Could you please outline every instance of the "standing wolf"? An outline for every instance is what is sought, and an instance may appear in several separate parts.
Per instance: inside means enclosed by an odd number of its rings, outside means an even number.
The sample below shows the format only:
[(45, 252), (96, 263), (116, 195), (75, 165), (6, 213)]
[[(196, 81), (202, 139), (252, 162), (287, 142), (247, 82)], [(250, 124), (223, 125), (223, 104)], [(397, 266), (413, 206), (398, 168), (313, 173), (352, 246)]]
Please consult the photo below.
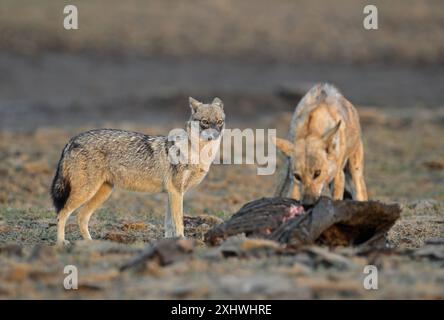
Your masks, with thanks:
[[(165, 136), (150, 136), (139, 133), (120, 130), (102, 129), (89, 131), (72, 138), (63, 150), (52, 185), (51, 191), (53, 202), (58, 214), (57, 243), (65, 244), (65, 224), (70, 215), (77, 209), (82, 206), (78, 216), (78, 221), (83, 239), (91, 239), (88, 227), (89, 220), (94, 211), (108, 198), (114, 187), (135, 191), (154, 193), (168, 192), (168, 207), (165, 220), (165, 237), (184, 236), (183, 215), (183, 197), (186, 191), (200, 183), (206, 175), (219, 147), (222, 134), (225, 124), (225, 117), (222, 100), (215, 98), (211, 104), (204, 104), (190, 97), (191, 116), (186, 126), (187, 132), (185, 145), (190, 152), (188, 158), (193, 157), (198, 161), (178, 161), (177, 154), (179, 150), (176, 139)], [(197, 144), (190, 140), (193, 125), (198, 128)], [(199, 150), (207, 150), (208, 154), (202, 158)]]
[(279, 182), (275, 195), (282, 196), (288, 196), (310, 205), (319, 198), (324, 188), (333, 183), (333, 199), (343, 199), (346, 178), (351, 179), (354, 184), (355, 190), (354, 199), (361, 201), (367, 200), (367, 193), (364, 178), (364, 153), (358, 114), (355, 108), (348, 100), (344, 98), (336, 88), (329, 84), (317, 84), (305, 95), (296, 108), (291, 122), (288, 140), (276, 138), (276, 146), (288, 157), (283, 177)]

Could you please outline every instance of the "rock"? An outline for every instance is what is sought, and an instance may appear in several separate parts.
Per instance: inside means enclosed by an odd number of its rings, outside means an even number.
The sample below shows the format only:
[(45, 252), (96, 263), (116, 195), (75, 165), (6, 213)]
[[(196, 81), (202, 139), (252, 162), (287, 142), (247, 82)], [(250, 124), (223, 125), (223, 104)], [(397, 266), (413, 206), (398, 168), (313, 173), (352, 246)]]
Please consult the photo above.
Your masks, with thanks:
[(297, 200), (286, 198), (262, 198), (246, 204), (227, 221), (215, 227), (207, 232), (204, 239), (207, 244), (214, 245), (220, 244), (224, 240), (231, 236), (235, 235), (244, 234), (248, 237), (261, 238), (266, 238), (279, 227), (283, 223), (304, 213), (304, 209)]

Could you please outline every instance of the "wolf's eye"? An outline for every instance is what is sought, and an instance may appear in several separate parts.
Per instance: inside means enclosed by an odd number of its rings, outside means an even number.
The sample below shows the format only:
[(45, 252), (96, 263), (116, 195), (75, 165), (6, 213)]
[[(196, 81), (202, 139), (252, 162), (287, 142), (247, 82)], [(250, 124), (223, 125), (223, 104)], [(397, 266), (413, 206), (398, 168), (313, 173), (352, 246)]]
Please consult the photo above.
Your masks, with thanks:
[(222, 126), (224, 122), (222, 121), (224, 120), (218, 120), (217, 123), (218, 126)]
[(203, 119), (205, 120), (201, 120), (200, 123), (202, 127), (208, 127), (209, 124), (207, 120)]
[(313, 175), (314, 180), (315, 179), (319, 177), (321, 173), (321, 171), (320, 170), (316, 170)]
[(301, 181), (301, 176), (299, 174), (295, 173), (294, 172), (294, 177), (297, 181)]

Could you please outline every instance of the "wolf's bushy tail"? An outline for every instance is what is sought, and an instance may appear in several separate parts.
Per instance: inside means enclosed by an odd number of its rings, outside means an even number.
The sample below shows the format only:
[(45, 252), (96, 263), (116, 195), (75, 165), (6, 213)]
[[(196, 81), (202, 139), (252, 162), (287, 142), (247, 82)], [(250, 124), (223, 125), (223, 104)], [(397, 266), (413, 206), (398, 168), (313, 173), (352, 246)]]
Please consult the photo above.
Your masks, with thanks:
[(71, 187), (70, 182), (68, 178), (64, 176), (63, 172), (63, 168), (64, 152), (63, 152), (58, 164), (55, 176), (54, 177), (51, 188), (51, 194), (54, 206), (58, 214), (62, 210), (66, 203), (69, 197), (71, 191)]

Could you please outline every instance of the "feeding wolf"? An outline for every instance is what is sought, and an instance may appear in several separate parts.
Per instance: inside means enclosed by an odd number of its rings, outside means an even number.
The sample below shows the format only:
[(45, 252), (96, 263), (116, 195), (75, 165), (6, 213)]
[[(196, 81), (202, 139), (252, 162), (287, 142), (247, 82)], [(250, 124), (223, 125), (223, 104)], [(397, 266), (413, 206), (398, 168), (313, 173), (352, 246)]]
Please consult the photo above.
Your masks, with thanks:
[[(62, 244), (68, 243), (65, 239), (65, 224), (70, 215), (77, 209), (81, 207), (78, 217), (80, 231), (84, 239), (92, 240), (87, 226), (91, 216), (98, 207), (103, 204), (110, 195), (114, 187), (135, 191), (153, 193), (160, 193), (164, 192), (168, 194), (168, 205), (165, 220), (165, 237), (184, 237), (183, 214), (183, 197), (187, 190), (198, 185), (205, 177), (218, 151), (225, 124), (225, 116), (223, 102), (217, 97), (209, 104), (204, 104), (190, 97), (191, 116), (186, 125), (187, 137), (185, 144), (189, 151), (188, 156), (199, 160), (192, 163), (184, 161), (172, 161), (172, 153), (175, 157), (180, 150), (177, 145), (178, 141), (167, 136), (151, 136), (136, 132), (108, 129), (101, 129), (85, 132), (71, 139), (63, 150), (52, 185), (51, 192), (54, 205), (58, 214), (57, 243)], [(194, 123), (198, 128), (197, 142), (189, 140)], [(200, 149), (208, 152), (204, 158), (199, 155)]]
[(318, 84), (309, 90), (297, 106), (293, 115), (287, 140), (276, 138), (276, 145), (287, 157), (287, 161), (284, 174), (278, 184), (276, 195), (289, 197), (299, 200), (306, 204), (313, 204), (321, 195), (332, 183), (334, 199), (343, 199), (346, 179), (354, 183), (354, 191), (353, 198), (360, 201), (368, 200), (364, 175), (364, 152), (358, 113), (352, 104), (333, 86), (329, 84)]

